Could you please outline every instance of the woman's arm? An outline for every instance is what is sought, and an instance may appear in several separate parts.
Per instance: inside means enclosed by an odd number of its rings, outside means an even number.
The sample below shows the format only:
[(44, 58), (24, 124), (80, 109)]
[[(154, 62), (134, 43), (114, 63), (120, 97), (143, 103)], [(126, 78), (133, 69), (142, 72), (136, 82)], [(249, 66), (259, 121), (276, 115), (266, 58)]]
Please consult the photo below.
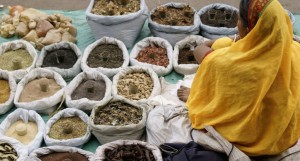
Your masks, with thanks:
[(200, 64), (206, 55), (208, 53), (212, 51), (211, 47), (214, 42), (214, 40), (209, 40), (211, 41), (207, 41), (200, 45), (196, 47), (193, 53), (194, 56), (197, 62)]

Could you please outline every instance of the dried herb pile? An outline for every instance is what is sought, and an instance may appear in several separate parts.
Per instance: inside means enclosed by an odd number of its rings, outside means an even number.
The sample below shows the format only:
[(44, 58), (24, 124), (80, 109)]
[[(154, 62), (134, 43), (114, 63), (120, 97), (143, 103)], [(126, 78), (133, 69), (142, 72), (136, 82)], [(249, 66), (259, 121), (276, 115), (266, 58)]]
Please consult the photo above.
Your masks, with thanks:
[(94, 123), (98, 125), (103, 125), (122, 126), (132, 124), (138, 124), (142, 119), (142, 109), (123, 102), (111, 102), (103, 108), (99, 109), (96, 111), (95, 116)]
[(198, 63), (195, 58), (193, 54), (193, 49), (192, 51), (189, 47), (185, 47), (185, 48), (179, 50), (178, 60), (178, 64), (198, 64)]
[(6, 80), (0, 79), (0, 104), (4, 103), (9, 99), (10, 95), (10, 89), (9, 82)]
[(156, 23), (164, 25), (179, 26), (192, 26), (194, 23), (194, 12), (192, 8), (190, 6), (186, 6), (182, 8), (177, 8), (170, 6), (158, 6), (151, 16), (152, 21), (156, 22)]
[(122, 145), (117, 148), (112, 150), (108, 149), (105, 150), (105, 155), (106, 159), (103, 160), (105, 161), (154, 161), (156, 160), (154, 157), (153, 153), (148, 149), (143, 146), (139, 145)]
[(152, 92), (154, 85), (152, 79), (148, 73), (142, 72), (136, 72), (134, 73), (130, 73), (126, 74), (123, 78), (120, 78), (117, 84), (117, 86), (118, 94), (123, 96), (128, 99), (132, 100), (136, 100), (145, 99), (149, 98)]
[(87, 125), (80, 117), (76, 116), (72, 117), (69, 117), (61, 118), (58, 120), (51, 126), (49, 134), (48, 134), (50, 138), (61, 140), (66, 139), (70, 139), (77, 138), (81, 137), (85, 135), (87, 131)]
[(0, 69), (5, 70), (12, 71), (21, 69), (25, 69), (31, 66), (33, 62), (33, 59), (27, 50), (23, 49), (16, 49), (18, 50), (14, 50), (8, 51), (6, 52), (1, 55), (0, 56)]
[(99, 15), (109, 16), (124, 15), (136, 12), (140, 10), (140, 0), (95, 0), (94, 5), (91, 11), (91, 13)]
[(87, 60), (87, 65), (92, 68), (96, 68), (100, 67), (107, 68), (118, 68), (122, 66), (124, 61), (123, 59), (123, 55), (122, 51), (117, 45), (113, 44), (102, 44), (100, 45), (99, 45), (92, 50)]
[(138, 61), (150, 64), (167, 67), (169, 63), (168, 55), (167, 54), (167, 50), (164, 48), (157, 46), (149, 46), (141, 50), (136, 58)]
[(16, 161), (18, 158), (17, 152), (16, 151), (10, 144), (2, 142), (0, 142), (0, 160), (3, 161)]
[(203, 14), (200, 17), (201, 20), (203, 24), (215, 27), (220, 27), (235, 28), (237, 26), (238, 16), (236, 11), (232, 11), (232, 14), (231, 19), (227, 20), (225, 20), (225, 10), (229, 10), (227, 9), (209, 9), (216, 12), (215, 18), (214, 20), (210, 20), (209, 17), (210, 16), (208, 12), (209, 12), (209, 10)]
[(39, 157), (40, 160), (43, 161), (88, 161), (87, 157), (86, 157), (83, 155), (78, 153), (62, 152), (55, 152), (45, 155)]

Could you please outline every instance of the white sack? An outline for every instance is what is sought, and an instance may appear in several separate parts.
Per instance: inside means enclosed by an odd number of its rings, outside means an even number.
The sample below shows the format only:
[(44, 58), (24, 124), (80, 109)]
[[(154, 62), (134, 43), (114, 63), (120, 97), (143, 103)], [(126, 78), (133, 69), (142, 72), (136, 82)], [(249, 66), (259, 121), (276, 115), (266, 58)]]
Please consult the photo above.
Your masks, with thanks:
[(192, 50), (197, 47), (197, 46), (202, 44), (206, 41), (209, 40), (201, 36), (191, 35), (189, 36), (178, 42), (176, 44), (174, 48), (173, 57), (173, 66), (176, 72), (179, 73), (183, 75), (187, 75), (196, 73), (198, 69), (199, 65), (200, 64), (178, 64), (179, 51), (184, 48), (188, 47)]
[(86, 11), (86, 18), (88, 23), (91, 28), (96, 39), (99, 39), (105, 36), (113, 37), (120, 40), (125, 43), (125, 44), (127, 48), (131, 48), (134, 44), (135, 41), (143, 27), (145, 21), (148, 16), (148, 9), (144, 0), (141, 0), (140, 6), (140, 10), (136, 12), (127, 14), (126, 15), (112, 16), (108, 16), (98, 15), (91, 13), (94, 3), (95, 0), (91, 0), (89, 5)]
[(36, 123), (38, 128), (38, 132), (33, 140), (27, 145), (21, 143), (28, 152), (29, 153), (35, 149), (40, 147), (43, 140), (43, 134), (45, 126), (45, 124), (42, 118), (39, 114), (32, 110), (18, 109), (16, 109), (16, 110), (8, 115), (2, 122), (0, 126), (1, 128), (0, 132), (3, 136), (5, 133), (12, 124), (19, 120), (22, 120), (27, 123), (27, 122), (31, 121)]
[[(71, 108), (67, 108), (59, 112), (52, 117), (47, 121), (44, 133), (44, 138), (46, 145), (50, 146), (54, 145), (67, 146), (75, 146), (73, 147), (79, 146), (84, 144), (90, 139), (91, 135), (90, 129), (88, 121), (89, 121), (89, 119), (88, 115), (83, 112), (83, 111)], [(73, 116), (77, 116), (81, 118), (81, 120), (87, 124), (87, 132), (82, 137), (70, 139), (65, 139), (61, 140), (50, 138), (49, 135), (48, 135), (53, 124), (61, 118), (71, 117), (75, 117)]]
[(13, 71), (9, 71), (0, 69), (0, 71), (4, 71), (9, 73), (18, 81), (22, 79), (28, 72), (35, 68), (35, 66), (37, 59), (38, 56), (36, 51), (34, 47), (28, 42), (23, 40), (14, 40), (16, 41), (5, 42), (7, 43), (2, 43), (0, 46), (0, 55), (4, 54), (6, 52), (11, 50), (24, 49), (28, 51), (31, 56), (33, 60), (31, 66), (25, 69), (21, 69)]
[(25, 161), (27, 156), (28, 156), (28, 150), (24, 148), (22, 144), (18, 141), (14, 139), (4, 136), (0, 136), (0, 142), (8, 143), (9, 144), (14, 148), (17, 153), (18, 157), (17, 161)]
[[(173, 53), (173, 49), (169, 42), (166, 40), (162, 38), (156, 37), (149, 37), (145, 38), (136, 44), (132, 50), (130, 56), (130, 64), (133, 66), (140, 66), (147, 67), (152, 69), (156, 72), (158, 76), (163, 76), (171, 72), (173, 68), (172, 63)], [(140, 51), (149, 46), (158, 46), (166, 49), (167, 53), (167, 56), (169, 60), (168, 62), (168, 66), (167, 67), (141, 62), (136, 59), (140, 52)]]
[(88, 151), (83, 150), (79, 148), (64, 146), (49, 146), (47, 147), (43, 147), (35, 150), (31, 153), (27, 159), (29, 161), (42, 161), (37, 157), (39, 157), (56, 152), (63, 152), (78, 153), (83, 155), (88, 158), (89, 161), (94, 161), (93, 154), (94, 156), (94, 154)]
[[(203, 24), (200, 17), (200, 25), (201, 31), (205, 31), (206, 33), (210, 33), (212, 35), (233, 35), (238, 33), (238, 31), (237, 27), (233, 28), (221, 27), (215, 27)], [(214, 8), (217, 9), (230, 9), (238, 13), (238, 9), (232, 6), (226, 4), (218, 3), (214, 3), (209, 5), (208, 5), (202, 8), (198, 11), (198, 17), (199, 17), (210, 9)]]
[[(14, 104), (19, 108), (23, 108), (29, 110), (34, 110), (40, 113), (44, 113), (48, 114), (54, 111), (55, 109), (55, 105), (61, 102), (64, 94), (64, 89), (66, 85), (66, 83), (62, 77), (57, 73), (53, 71), (46, 69), (38, 68), (33, 70), (29, 73), (18, 83), (17, 88), (17, 89), (14, 100)], [(41, 78), (45, 78), (54, 79), (61, 88), (59, 91), (58, 91), (53, 95), (49, 97), (34, 101), (30, 102), (19, 102), (20, 95), (23, 90), (25, 85), (29, 82), (35, 79)]]
[(294, 25), (296, 20), (295, 15), (294, 17), (293, 12), (292, 14), (289, 10), (285, 9), (285, 10), (289, 16), (291, 20), (292, 25)]
[(202, 30), (200, 34), (204, 37), (208, 39), (214, 40), (224, 37), (234, 37), (235, 34), (231, 35), (231, 34), (224, 35), (220, 34), (222, 35), (216, 34), (212, 34), (207, 32), (203, 30)]
[(151, 150), (152, 153), (155, 159), (155, 161), (163, 161), (160, 150), (159, 151), (158, 147), (152, 145), (145, 142), (140, 141), (136, 140), (119, 140), (112, 142), (98, 147), (95, 153), (95, 160), (98, 161), (104, 161), (106, 159), (105, 156), (105, 150), (107, 149), (111, 150), (115, 149), (120, 146), (125, 145), (139, 145), (143, 146), (149, 150)]
[(118, 101), (126, 103), (138, 108), (142, 108), (142, 119), (139, 123), (122, 126), (102, 125), (98, 125), (94, 123), (95, 115), (98, 110), (103, 108), (107, 105), (104, 105), (94, 108), (90, 116), (90, 124), (92, 131), (92, 132), (101, 144), (103, 144), (117, 140), (121, 139), (132, 140), (137, 140), (141, 139), (145, 129), (147, 117), (147, 113), (146, 115), (147, 110), (144, 108), (135, 103), (125, 99), (112, 99), (109, 103)]
[[(192, 8), (195, 14), (194, 15), (194, 24), (191, 26), (177, 26), (165, 25), (159, 24), (153, 21), (152, 22), (151, 16), (154, 12), (156, 9), (155, 7), (150, 13), (150, 15), (148, 19), (149, 23), (148, 25), (150, 30), (153, 35), (157, 37), (161, 37), (165, 39), (170, 42), (170, 43), (173, 47), (176, 43), (177, 42), (183, 39), (187, 36), (190, 35), (195, 35), (199, 33), (200, 29), (200, 18), (197, 12), (194, 8)], [(183, 3), (177, 3), (171, 2), (163, 5), (161, 6), (169, 6), (177, 8), (182, 8), (188, 5)]]
[[(72, 80), (75, 76), (81, 72), (81, 60), (82, 54), (80, 50), (74, 43), (68, 42), (61, 42), (59, 43), (55, 43), (44, 47), (41, 52), (36, 63), (36, 67), (39, 68), (41, 67), (44, 68), (52, 70), (58, 73), (67, 81), (68, 81)], [(73, 66), (72, 68), (66, 69), (59, 68), (55, 67), (42, 67), (45, 56), (50, 52), (54, 50), (58, 50), (59, 49), (69, 49), (73, 50), (77, 57), (78, 58), (76, 62)]]
[(189, 119), (188, 112), (188, 111), (185, 106), (164, 105), (166, 106), (157, 106), (149, 113), (146, 126), (147, 134), (147, 142), (154, 145), (158, 146), (165, 143), (187, 143), (191, 141), (192, 141), (192, 139), (190, 133), (192, 129), (191, 123)]
[[(87, 46), (84, 52), (81, 63), (81, 67), (83, 71), (88, 71), (88, 70), (100, 72), (104, 74), (109, 77), (115, 76), (114, 75), (117, 73), (123, 68), (127, 67), (129, 64), (129, 55), (126, 47), (123, 42), (114, 38), (110, 37), (104, 37)], [(87, 64), (87, 60), (90, 54), (94, 48), (102, 44), (114, 44), (118, 46), (122, 51), (123, 55), (123, 59), (124, 61), (121, 67), (117, 68), (105, 68), (101, 67), (95, 68), (90, 68)]]
[[(87, 71), (88, 72), (83, 72), (77, 75), (68, 85), (65, 90), (66, 96), (66, 103), (69, 108), (74, 108), (87, 111), (91, 111), (94, 107), (102, 105), (107, 103), (111, 98), (111, 89), (112, 83), (110, 79), (106, 76), (103, 74), (99, 72), (95, 72)], [(93, 100), (90, 100), (86, 98), (82, 98), (77, 100), (72, 100), (71, 96), (72, 94), (81, 83), (86, 80), (102, 80), (105, 82), (106, 88), (105, 94), (102, 100), (97, 101)]]
[(9, 83), (10, 90), (10, 94), (9, 99), (5, 102), (0, 104), (0, 115), (6, 113), (7, 111), (13, 107), (13, 101), (15, 94), (17, 86), (16, 81), (11, 74), (10, 74), (6, 72), (0, 71), (0, 79), (3, 79), (8, 81)]

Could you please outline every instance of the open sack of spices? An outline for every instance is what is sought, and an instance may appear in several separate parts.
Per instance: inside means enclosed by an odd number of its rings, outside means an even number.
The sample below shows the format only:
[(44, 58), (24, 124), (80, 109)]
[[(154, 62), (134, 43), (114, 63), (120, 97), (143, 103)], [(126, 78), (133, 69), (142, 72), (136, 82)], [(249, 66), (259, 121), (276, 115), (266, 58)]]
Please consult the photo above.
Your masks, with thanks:
[(52, 117), (47, 121), (46, 126), (44, 133), (44, 138), (46, 145), (51, 146), (51, 145), (70, 146), (80, 146), (87, 142), (90, 138), (91, 134), (89, 125), (88, 124), (89, 120), (89, 116), (83, 112), (83, 111), (71, 108), (67, 108), (59, 112)]
[(201, 35), (209, 39), (215, 39), (226, 36), (237, 34), (238, 30), (237, 28), (238, 14), (238, 9), (232, 6), (220, 3), (213, 3), (215, 4), (211, 4), (204, 7), (198, 11), (198, 16), (200, 17), (200, 21), (201, 25), (200, 24), (201, 31)]
[(72, 26), (72, 20), (64, 15), (55, 13), (51, 15), (49, 15), (39, 10), (32, 8), (25, 8), (21, 6), (13, 6), (9, 8), (9, 14), (5, 14), (2, 16), (0, 28), (0, 36), (5, 38), (9, 38), (15, 35), (29, 42), (33, 45), (38, 49), (41, 50), (44, 46), (63, 41), (76, 42), (76, 38), (77, 30), (73, 24)]
[(171, 72), (173, 68), (172, 63), (173, 48), (172, 47), (168, 41), (162, 38), (156, 37), (147, 37), (142, 40), (135, 45), (131, 52), (130, 57), (130, 64), (133, 66), (141, 66), (148, 67), (154, 70), (159, 76), (163, 76)]
[(65, 92), (66, 94), (66, 103), (69, 108), (73, 108), (80, 109), (86, 111), (91, 111), (94, 107), (105, 104), (111, 99), (111, 89), (112, 83), (110, 79), (106, 76), (99, 72), (95, 72), (87, 71), (79, 74), (70, 82), (66, 88)]
[(190, 120), (189, 121), (188, 111), (185, 106), (167, 105), (163, 105), (165, 106), (157, 106), (149, 113), (146, 125), (147, 137), (147, 142), (153, 145), (159, 146), (160, 145), (164, 143), (187, 143), (193, 140), (190, 134), (192, 129), (192, 126)]
[(39, 68), (39, 67), (49, 69), (54, 71), (58, 73), (67, 81), (68, 81), (72, 80), (75, 76), (81, 72), (81, 60), (82, 54), (80, 50), (75, 44), (68, 42), (59, 42), (61, 43), (57, 43), (50, 45), (44, 47), (41, 52), (36, 63), (36, 67)]
[(10, 74), (6, 72), (0, 71), (0, 115), (6, 113), (7, 111), (13, 107), (13, 101), (15, 94), (17, 86), (16, 81)]
[(28, 150), (24, 148), (24, 146), (18, 141), (9, 137), (4, 136), (0, 136), (0, 160), (3, 161), (27, 161), (24, 159), (26, 159), (28, 154)]
[(101, 144), (104, 144), (113, 141), (121, 139), (132, 140), (137, 140), (141, 139), (145, 131), (146, 120), (147, 118), (146, 109), (131, 101), (124, 99), (113, 99), (105, 105), (99, 106), (94, 108), (90, 116), (90, 125), (93, 133)]
[(96, 39), (99, 39), (105, 36), (113, 37), (120, 40), (125, 43), (126, 47), (131, 48), (134, 44), (135, 41), (143, 27), (144, 23), (148, 16), (148, 9), (146, 5), (145, 0), (90, 0), (90, 3), (86, 11), (86, 15), (87, 21)]
[(14, 100), (14, 104), (19, 108), (22, 108), (30, 110), (34, 110), (40, 113), (44, 113), (49, 114), (55, 110), (55, 105), (59, 104), (63, 98), (64, 92), (64, 88), (66, 85), (66, 83), (62, 77), (57, 73), (53, 71), (46, 69), (38, 68), (33, 70), (24, 77), (18, 84)]
[(136, 140), (116, 140), (118, 141), (111, 142), (98, 147), (95, 153), (95, 160), (100, 161), (107, 161), (111, 160), (116, 161), (120, 161), (124, 160), (129, 161), (162, 161), (162, 158), (160, 150), (155, 146), (148, 143)]
[(137, 102), (141, 102), (147, 103), (148, 99), (160, 94), (161, 90), (161, 86), (157, 75), (151, 68), (134, 66), (135, 67), (130, 67), (122, 69), (118, 74), (113, 77), (112, 92), (113, 97), (122, 98)]
[(209, 39), (207, 39), (201, 36), (191, 35), (180, 41), (176, 43), (173, 53), (173, 66), (176, 72), (181, 74), (186, 75), (193, 74), (197, 72), (199, 65), (195, 58), (193, 54), (194, 49), (199, 45), (203, 44), (203, 43)]
[(173, 47), (176, 43), (184, 38), (189, 35), (195, 35), (199, 33), (200, 28), (200, 19), (198, 15), (196, 10), (188, 5), (183, 3), (175, 3), (171, 2), (157, 7), (153, 9), (150, 13), (149, 20), (148, 18), (149, 23), (148, 25), (151, 32), (154, 36), (163, 38), (170, 42), (170, 43)]
[(93, 156), (94, 154), (88, 151), (83, 150), (79, 148), (64, 146), (47, 146), (49, 147), (44, 147), (34, 150), (27, 158), (28, 161), (94, 161)]
[(45, 124), (42, 118), (39, 114), (32, 110), (18, 109), (16, 109), (16, 110), (8, 115), (2, 122), (0, 126), (1, 128), (1, 134), (15, 139), (19, 141), (29, 153), (35, 149), (40, 147), (43, 140), (43, 134), (45, 126)]
[(112, 37), (104, 37), (87, 46), (87, 47), (84, 52), (81, 63), (81, 67), (83, 71), (87, 71), (90, 70), (100, 72), (110, 77), (114, 76), (117, 73), (123, 68), (127, 67), (129, 64), (129, 55), (126, 47), (123, 42)]
[(2, 43), (0, 46), (0, 71), (3, 71), (8, 72), (18, 81), (24, 77), (30, 70), (34, 69), (37, 58), (38, 57), (36, 51), (33, 46), (29, 43), (25, 41), (21, 40), (16, 40), (10, 42)]

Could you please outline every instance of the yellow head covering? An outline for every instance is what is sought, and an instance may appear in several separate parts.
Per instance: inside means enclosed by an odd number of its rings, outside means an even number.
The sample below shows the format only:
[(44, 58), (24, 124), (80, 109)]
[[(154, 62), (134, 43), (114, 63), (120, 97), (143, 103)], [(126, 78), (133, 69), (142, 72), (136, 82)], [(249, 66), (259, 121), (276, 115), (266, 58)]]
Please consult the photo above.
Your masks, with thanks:
[(247, 36), (230, 47), (220, 49), (213, 52), (204, 59), (196, 74), (187, 103), (189, 114), (193, 127), (197, 129), (201, 129), (207, 125), (211, 125), (224, 137), (248, 155), (253, 156), (278, 154), (295, 144), (300, 136), (300, 49), (300, 45), (292, 40), (293, 34), (292, 26), (289, 18), (285, 11), (277, 0), (274, 0), (269, 2), (261, 13), (259, 18), (255, 26)]

